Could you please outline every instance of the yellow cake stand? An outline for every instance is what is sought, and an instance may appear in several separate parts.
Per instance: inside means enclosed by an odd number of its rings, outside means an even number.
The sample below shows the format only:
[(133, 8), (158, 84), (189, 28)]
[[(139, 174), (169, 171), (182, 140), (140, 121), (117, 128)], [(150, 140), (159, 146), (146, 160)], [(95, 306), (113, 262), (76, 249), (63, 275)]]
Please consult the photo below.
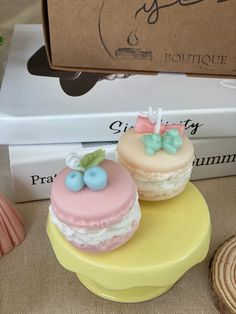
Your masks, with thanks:
[(99, 296), (113, 301), (130, 303), (145, 301), (156, 297), (169, 290), (186, 271), (204, 259), (208, 252), (211, 230), (210, 216), (206, 202), (195, 186), (189, 183), (182, 194), (172, 199), (158, 202), (141, 201), (142, 217), (140, 227), (133, 237), (125, 244), (112, 252), (95, 254), (87, 253), (80, 251), (67, 242), (49, 218), (47, 224), (47, 232), (53, 248), (60, 264), (67, 269), (76, 273), (83, 285)]

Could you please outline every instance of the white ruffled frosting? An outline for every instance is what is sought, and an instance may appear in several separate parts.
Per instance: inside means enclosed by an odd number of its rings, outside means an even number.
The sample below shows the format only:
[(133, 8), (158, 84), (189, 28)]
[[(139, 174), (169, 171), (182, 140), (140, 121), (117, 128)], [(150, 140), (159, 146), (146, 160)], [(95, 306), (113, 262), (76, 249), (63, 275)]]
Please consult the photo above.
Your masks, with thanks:
[(60, 231), (65, 237), (68, 241), (73, 242), (79, 245), (97, 246), (102, 243), (113, 238), (113, 237), (126, 235), (133, 231), (133, 226), (139, 222), (141, 217), (141, 213), (140, 208), (138, 201), (138, 197), (137, 197), (133, 207), (118, 223), (109, 226), (105, 228), (95, 228), (73, 227), (69, 226), (60, 220), (55, 214), (53, 210), (52, 205), (50, 205), (49, 210), (52, 223), (54, 223)]

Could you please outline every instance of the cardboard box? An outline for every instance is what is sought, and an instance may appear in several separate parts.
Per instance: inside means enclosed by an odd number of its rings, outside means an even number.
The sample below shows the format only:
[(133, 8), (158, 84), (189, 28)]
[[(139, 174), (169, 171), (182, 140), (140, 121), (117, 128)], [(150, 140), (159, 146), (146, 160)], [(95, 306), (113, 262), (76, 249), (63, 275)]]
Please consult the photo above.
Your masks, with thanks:
[[(99, 81), (90, 91), (79, 97), (68, 96), (61, 88), (59, 78), (53, 75), (47, 76), (42, 70), (40, 75), (31, 75), (27, 69), (27, 62), (35, 51), (43, 45), (43, 35), (41, 25), (16, 25), (0, 93), (0, 144), (33, 144), (106, 141), (118, 140), (122, 133), (133, 126), (140, 111), (146, 111), (150, 105), (156, 110), (160, 107), (164, 109), (163, 122), (176, 123), (182, 122), (185, 126), (187, 135), (192, 138), (230, 136), (236, 136), (236, 80), (217, 78), (190, 77), (183, 74), (159, 74), (154, 76), (146, 75), (134, 75), (127, 78), (110, 80), (104, 79)], [(74, 90), (79, 90), (80, 84)]]
[[(16, 202), (36, 200), (50, 198), (50, 193), (51, 185), (56, 175), (65, 165), (65, 156), (71, 152), (75, 152), (80, 156), (93, 151), (99, 148), (105, 149), (106, 153), (106, 158), (115, 160), (116, 143), (106, 142), (97, 142), (97, 143), (38, 145), (25, 145), (9, 146), (9, 151), (11, 174), (13, 184), (14, 198)], [(217, 177), (227, 176), (236, 174), (236, 137), (232, 138), (198, 139), (193, 139), (196, 156), (192, 173), (191, 180), (203, 179)]]
[(103, 72), (155, 72), (159, 71), (170, 72), (196, 73), (216, 75), (236, 75), (236, 42), (235, 38), (236, 30), (236, 0), (134, 0), (130, 1), (124, 0), (43, 0), (42, 5), (46, 44), (51, 67), (55, 69)]

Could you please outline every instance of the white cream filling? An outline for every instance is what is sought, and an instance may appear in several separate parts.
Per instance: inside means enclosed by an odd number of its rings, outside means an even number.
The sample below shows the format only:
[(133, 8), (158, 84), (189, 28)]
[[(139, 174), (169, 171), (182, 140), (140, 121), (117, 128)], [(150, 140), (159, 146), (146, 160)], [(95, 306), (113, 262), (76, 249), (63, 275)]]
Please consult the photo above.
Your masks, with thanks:
[(155, 194), (159, 195), (168, 194), (178, 190), (185, 184), (189, 181), (192, 169), (192, 167), (190, 167), (181, 172), (176, 172), (178, 173), (172, 172), (168, 177), (166, 176), (153, 178), (153, 180), (150, 180), (150, 178), (145, 180), (145, 178), (137, 175), (133, 174), (134, 179), (137, 185), (139, 191), (146, 192), (155, 192)]
[(79, 245), (97, 246), (105, 241), (109, 240), (116, 236), (120, 236), (125, 235), (133, 231), (133, 224), (138, 223), (141, 218), (141, 214), (140, 207), (138, 201), (138, 196), (136, 198), (133, 208), (117, 223), (104, 228), (93, 228), (75, 227), (71, 227), (67, 225), (59, 219), (55, 214), (53, 210), (52, 205), (50, 205), (49, 210), (52, 223), (54, 223), (67, 240), (71, 242), (74, 242)]

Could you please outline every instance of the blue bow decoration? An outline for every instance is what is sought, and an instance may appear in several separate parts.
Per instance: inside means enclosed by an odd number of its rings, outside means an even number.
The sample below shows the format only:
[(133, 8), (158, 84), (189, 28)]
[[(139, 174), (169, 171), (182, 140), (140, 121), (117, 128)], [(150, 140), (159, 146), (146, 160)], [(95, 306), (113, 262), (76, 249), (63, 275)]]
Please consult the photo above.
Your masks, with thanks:
[(183, 144), (183, 140), (177, 128), (174, 128), (164, 133), (164, 135), (156, 134), (155, 133), (144, 135), (141, 138), (142, 142), (144, 143), (145, 149), (148, 155), (152, 156), (153, 155), (158, 151), (162, 149), (169, 154), (173, 154), (172, 155), (176, 154), (179, 149)]

